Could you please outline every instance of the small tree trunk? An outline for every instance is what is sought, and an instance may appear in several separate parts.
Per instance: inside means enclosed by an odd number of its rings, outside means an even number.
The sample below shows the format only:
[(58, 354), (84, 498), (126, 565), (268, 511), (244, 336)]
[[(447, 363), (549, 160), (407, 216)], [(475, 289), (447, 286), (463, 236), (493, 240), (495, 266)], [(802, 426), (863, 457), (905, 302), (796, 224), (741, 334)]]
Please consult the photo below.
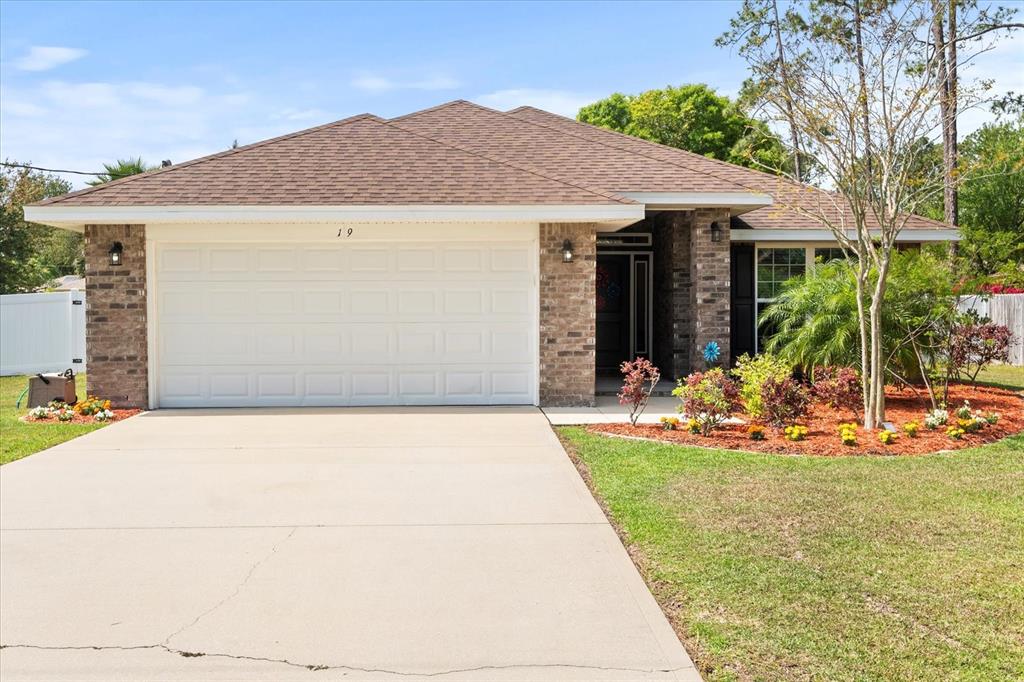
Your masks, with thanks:
[(864, 306), (864, 300), (866, 269), (864, 256), (860, 254), (856, 284), (858, 319), (858, 325), (860, 336), (861, 377), (863, 405), (863, 421), (865, 428), (873, 428), (873, 416), (871, 398), (871, 368), (868, 351), (869, 345), (869, 337), (867, 321), (867, 312)]

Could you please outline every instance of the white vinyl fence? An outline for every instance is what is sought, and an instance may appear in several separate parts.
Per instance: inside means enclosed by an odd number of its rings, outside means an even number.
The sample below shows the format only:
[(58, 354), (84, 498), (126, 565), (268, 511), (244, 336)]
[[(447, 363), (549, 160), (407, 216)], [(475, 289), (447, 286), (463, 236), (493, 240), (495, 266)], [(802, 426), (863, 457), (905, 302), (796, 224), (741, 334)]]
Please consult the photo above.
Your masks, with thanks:
[(1024, 366), (1024, 294), (999, 294), (985, 297), (977, 296), (965, 296), (960, 298), (959, 307), (964, 312), (973, 310), (981, 316), (991, 319), (993, 323), (1007, 326), (1012, 334), (1009, 360), (1008, 364), (1019, 366)]
[(85, 291), (62, 291), (64, 292), (0, 295), (0, 376), (63, 371), (71, 367), (76, 373), (85, 371)]

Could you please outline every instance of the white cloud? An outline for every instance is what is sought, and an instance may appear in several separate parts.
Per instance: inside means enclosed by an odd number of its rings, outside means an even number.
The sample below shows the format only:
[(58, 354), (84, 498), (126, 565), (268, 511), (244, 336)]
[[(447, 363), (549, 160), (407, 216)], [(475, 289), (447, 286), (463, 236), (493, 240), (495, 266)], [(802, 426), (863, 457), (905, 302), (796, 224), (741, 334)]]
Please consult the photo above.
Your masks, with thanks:
[(15, 61), (15, 67), (24, 71), (45, 71), (81, 58), (87, 54), (86, 50), (76, 48), (52, 46), (32, 46), (26, 55)]
[[(178, 162), (229, 148), (235, 137), (243, 144), (261, 139), (244, 134), (246, 126), (253, 128), (270, 122), (272, 106), (254, 105), (252, 95), (246, 92), (213, 93), (195, 85), (152, 82), (71, 82), (59, 80), (48, 80), (28, 85), (0, 86), (0, 146), (4, 157), (48, 167), (88, 171), (100, 170), (102, 163), (121, 158), (141, 156), (151, 164), (166, 158)], [(77, 188), (88, 178), (68, 175)]]
[(574, 118), (581, 107), (598, 100), (600, 96), (571, 91), (524, 88), (500, 90), (477, 97), (473, 100), (485, 106), (501, 110), (509, 110), (521, 106), (531, 106), (555, 113)]
[(370, 72), (360, 72), (350, 81), (350, 85), (357, 89), (369, 92), (376, 93), (398, 90), (421, 90), (430, 91), (456, 89), (461, 85), (459, 81), (452, 77), (444, 74), (430, 74), (423, 77), (411, 79), (397, 79)]

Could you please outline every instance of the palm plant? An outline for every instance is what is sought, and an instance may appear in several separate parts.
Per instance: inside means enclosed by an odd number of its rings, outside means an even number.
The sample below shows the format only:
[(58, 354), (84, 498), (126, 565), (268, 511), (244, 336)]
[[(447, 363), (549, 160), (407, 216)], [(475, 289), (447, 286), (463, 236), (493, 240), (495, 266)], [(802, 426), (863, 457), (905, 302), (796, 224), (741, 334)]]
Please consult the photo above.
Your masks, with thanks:
[(141, 157), (132, 158), (130, 157), (126, 159), (119, 159), (114, 163), (107, 163), (103, 164), (105, 172), (98, 175), (95, 180), (87, 181), (89, 185), (94, 186), (122, 178), (147, 172), (157, 167), (145, 163)]

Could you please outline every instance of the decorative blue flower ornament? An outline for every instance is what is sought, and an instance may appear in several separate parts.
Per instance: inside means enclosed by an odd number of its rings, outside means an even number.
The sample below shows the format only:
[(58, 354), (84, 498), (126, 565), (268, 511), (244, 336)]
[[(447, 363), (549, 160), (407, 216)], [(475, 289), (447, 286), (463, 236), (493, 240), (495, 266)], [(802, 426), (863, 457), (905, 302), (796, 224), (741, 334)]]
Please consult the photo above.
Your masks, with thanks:
[(710, 365), (718, 361), (721, 354), (721, 350), (719, 344), (715, 341), (711, 341), (703, 348), (703, 359)]

